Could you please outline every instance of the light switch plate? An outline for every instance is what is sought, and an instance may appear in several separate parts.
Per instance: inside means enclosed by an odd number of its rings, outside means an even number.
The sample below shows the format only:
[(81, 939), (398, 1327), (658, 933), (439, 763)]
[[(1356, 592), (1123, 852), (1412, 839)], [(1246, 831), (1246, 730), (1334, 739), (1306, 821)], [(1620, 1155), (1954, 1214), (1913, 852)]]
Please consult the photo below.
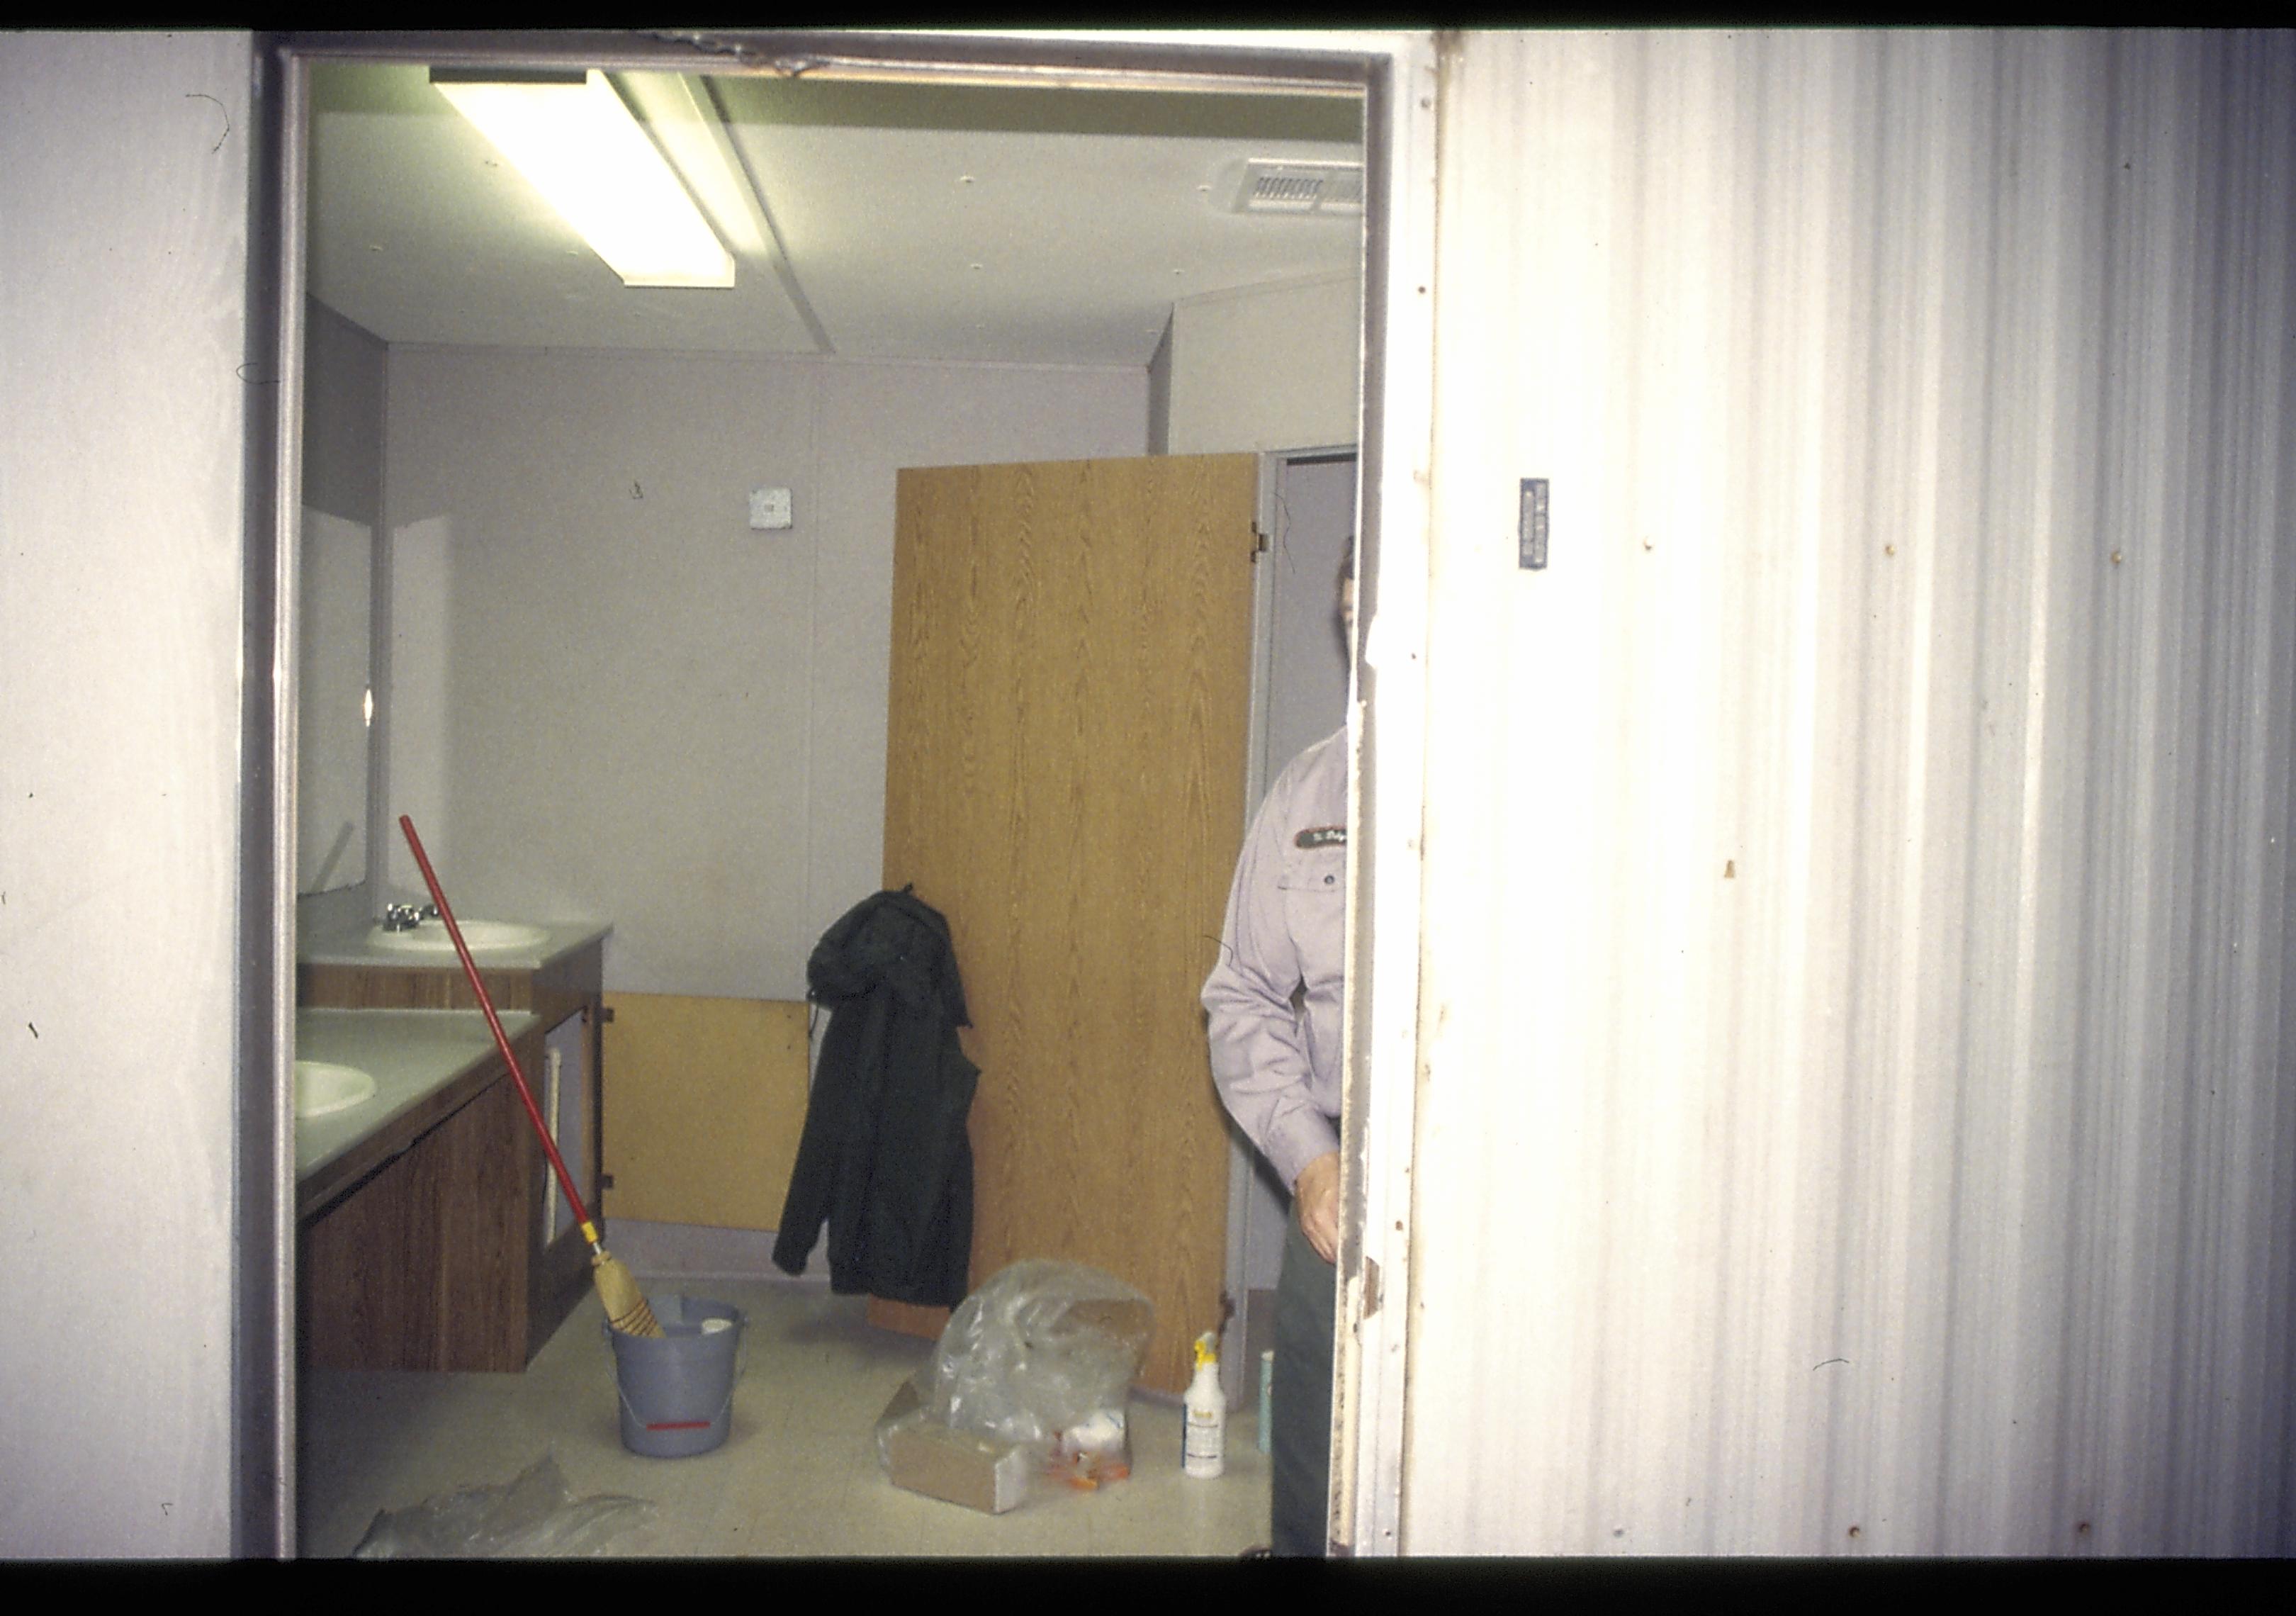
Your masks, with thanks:
[(750, 513), (749, 524), (752, 529), (784, 529), (793, 525), (791, 489), (783, 488), (753, 488), (749, 496)]

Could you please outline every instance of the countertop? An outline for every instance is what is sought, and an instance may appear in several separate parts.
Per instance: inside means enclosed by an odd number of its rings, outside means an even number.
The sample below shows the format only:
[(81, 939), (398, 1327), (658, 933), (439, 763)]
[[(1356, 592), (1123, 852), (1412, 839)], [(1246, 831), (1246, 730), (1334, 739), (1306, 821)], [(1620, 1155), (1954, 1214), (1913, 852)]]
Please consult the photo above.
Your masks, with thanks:
[[(357, 925), (297, 939), (299, 964), (410, 969), (460, 969), (459, 959), (450, 944), (435, 952), (412, 952), (385, 946), (374, 940), (377, 922), (365, 921)], [(598, 942), (611, 931), (611, 924), (591, 922), (544, 923), (545, 938), (540, 944), (526, 948), (472, 948), (474, 960), (484, 969), (542, 971), (567, 956)]]
[[(491, 1064), (499, 1069), (499, 1055), (483, 1014), (479, 1011), (300, 1009), (296, 1012), (296, 1058), (332, 1062), (364, 1070), (376, 1079), (376, 1095), (357, 1106), (296, 1122), (296, 1151), (299, 1213), (343, 1185), (334, 1181), (362, 1173), (374, 1164), (354, 1161), (362, 1146), (399, 1128), (411, 1129), (406, 1141), (439, 1119), (423, 1113), (458, 1103), (447, 1091)], [(529, 1012), (510, 1011), (500, 1013), (504, 1034), (514, 1041), (537, 1021)], [(385, 1158), (404, 1144), (394, 1141), (381, 1153)]]

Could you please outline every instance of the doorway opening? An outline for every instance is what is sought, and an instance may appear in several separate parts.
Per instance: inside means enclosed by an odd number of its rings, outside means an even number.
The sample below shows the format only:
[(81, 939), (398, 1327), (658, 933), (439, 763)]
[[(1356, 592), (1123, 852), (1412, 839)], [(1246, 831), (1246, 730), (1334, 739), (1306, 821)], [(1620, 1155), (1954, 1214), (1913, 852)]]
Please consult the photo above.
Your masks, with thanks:
[[(479, 48), (459, 39), (297, 37), (283, 44), (290, 113), (289, 174), (310, 173), (318, 186), (329, 181), (324, 164), (313, 165), (310, 141), (313, 72), (325, 65), (559, 66), (572, 62), (629, 74), (683, 75), (707, 79), (721, 111), (777, 86), (815, 98), (820, 126), (787, 122), (782, 128), (853, 128), (859, 119), (908, 119), (917, 128), (945, 113), (901, 112), (904, 98), (947, 98), (961, 89), (1088, 93), (1087, 105), (1108, 127), (1069, 133), (1125, 139), (1127, 123), (1152, 125), (1155, 101), (1177, 94), (1218, 94), (1239, 103), (1301, 94), (1369, 94), (1376, 103), (1389, 60), (1378, 55), (1119, 43), (1047, 45), (996, 41), (781, 37), (617, 40), (494, 37)], [(452, 825), (465, 867), (477, 869), (475, 902), (482, 909), (529, 891), (552, 895), (547, 870), (537, 864), (521, 865), (508, 833), (489, 830), (461, 805), (500, 795), (500, 781), (480, 780), (474, 790), (458, 773), (455, 759), (501, 751), (507, 739), (514, 751), (507, 768), (531, 773), (546, 761), (547, 745), (515, 754), (520, 731), (537, 720), (534, 703), (512, 700), (492, 717), (472, 718), (451, 694), (441, 663), (452, 664), (459, 644), (439, 621), (449, 619), (458, 591), (466, 598), (473, 579), (498, 599), (521, 588), (549, 596), (546, 609), (530, 620), (525, 641), (498, 648), (505, 661), (490, 665), (483, 650), (463, 674), (475, 687), (515, 690), (504, 674), (550, 644), (550, 611), (565, 637), (596, 648), (616, 623), (611, 604), (598, 598), (619, 577), (625, 581), (650, 569), (674, 570), (698, 559), (636, 553), (591, 557), (585, 569), (547, 566), (547, 553), (490, 541), (495, 534), (422, 527), (438, 520), (386, 467), (373, 528), (372, 650), (374, 687), (429, 701), (432, 740), (441, 754), (431, 759), (429, 787), (442, 813), (450, 797), (458, 804)], [(788, 364), (810, 372), (811, 413), (795, 420), (824, 464), (847, 430), (898, 402), (890, 397), (914, 381), (917, 365), (895, 355), (860, 354), (849, 359), (868, 385), (843, 390), (832, 373), (847, 356), (823, 350), (836, 348), (838, 327), (805, 284), (805, 262), (776, 233), (786, 226), (767, 217), (762, 222), (767, 284), (803, 333), (808, 348), (789, 350)], [(600, 366), (586, 356), (546, 351), (542, 358), (514, 357), (501, 366), (455, 350), (485, 345), (416, 337), (399, 344), (408, 357), (406, 381), (394, 374), (387, 390), (384, 430), (395, 440), (426, 430), (413, 418), (438, 401), (484, 417), (509, 393), (548, 394), (555, 382), (573, 384), (554, 398), (554, 410), (578, 396)], [(415, 734), (422, 721), (409, 708), (386, 701), (371, 731), (365, 890), (332, 900), (340, 909), (371, 909), (392, 895), (389, 827), (406, 789), (422, 790)], [(818, 655), (854, 629), (824, 611), (818, 586), (824, 566), (834, 567), (840, 559), (816, 552), (793, 558), (741, 548), (758, 541), (736, 534), (718, 554), (750, 565), (760, 587), (749, 598), (788, 603), (803, 576), (803, 609), (767, 627), (803, 637), (814, 654), (806, 676), (810, 685), (835, 680)], [(302, 300), (317, 281), (308, 203), (299, 195), (288, 196), (282, 232), (283, 303), (293, 308), (282, 394), (299, 398), (303, 391)], [(661, 419), (675, 421), (683, 394), (710, 399), (729, 363), (682, 350), (641, 388)], [(284, 417), (281, 545), (283, 551), (298, 542), (292, 514), (304, 509), (308, 469), (294, 452), (302, 422)], [(1171, 409), (1171, 324), (1144, 364), (1139, 392), (1150, 408), (1160, 395)], [(280, 1454), (283, 1541), (292, 1546), (293, 1421), (283, 1421), (287, 1450)], [(808, 817), (826, 822), (866, 797), (873, 783), (865, 777), (843, 800), (807, 801)], [(803, 769), (816, 783), (829, 772), (818, 754), (818, 724), (797, 726), (807, 735)], [(984, 363), (1035, 380), (1060, 362), (1013, 357)], [(832, 508), (859, 497), (832, 472), (813, 492)], [(283, 1339), (293, 1341), (293, 1274), (277, 1276)], [(664, 759), (620, 758), (584, 759), (583, 768), (631, 772), (630, 766), (662, 767)], [(628, 500), (632, 507), (675, 496), (675, 488), (636, 479)], [(713, 980), (677, 980), (675, 961), (649, 984), (699, 988), (706, 993), (726, 984)], [(841, 86), (857, 105), (823, 111), (821, 92)], [(1141, 451), (1156, 439), (1170, 440), (1169, 417), (1161, 425), (1143, 422)], [(422, 602), (450, 616), (429, 620), (437, 636), (427, 643), (415, 603)], [(328, 900), (324, 889), (299, 905), (291, 890), (280, 893), (282, 913)], [(1376, 451), (1365, 456), (1365, 510), (1374, 504)], [(753, 184), (760, 153), (736, 144), (735, 168), (750, 167)], [(643, 329), (606, 344), (631, 351), (645, 351)], [(1366, 514), (1364, 529), (1367, 569), (1375, 545), (1376, 514)], [(279, 983), (283, 1017), (292, 1017), (292, 981)], [(452, 457), (453, 445), (426, 446), (433, 466)], [(1383, 302), (1376, 272), (1365, 281), (1365, 301)], [(940, 401), (953, 414), (965, 409), (964, 389)], [(788, 900), (800, 913), (822, 899), (818, 891)], [(458, 648), (484, 647), (488, 634), (466, 634)], [(535, 519), (562, 529), (565, 524), (555, 506)], [(717, 624), (718, 644), (732, 643), (737, 625)], [(1074, 392), (1090, 395), (1078, 380), (1088, 367), (1069, 366)], [(284, 1356), (291, 1368), (281, 1390), (292, 1408), (292, 1353)], [(985, 176), (959, 174), (952, 183), (978, 189)], [(1044, 406), (1075, 414), (1072, 398), (1054, 398)], [(338, 835), (328, 848), (340, 865), (348, 841)], [(1358, 413), (1374, 430), (1362, 435), (1374, 439), (1380, 410)], [(304, 626), (291, 620), (282, 626), (290, 645)], [(968, 259), (966, 275), (988, 274), (988, 266)], [(293, 724), (294, 701), (282, 702), (283, 724)], [(283, 577), (294, 577), (292, 554), (282, 554)], [(693, 685), (696, 665), (671, 669)], [(687, 634), (681, 644), (709, 644), (709, 636)], [(1376, 330), (1362, 350), (1379, 354)], [(704, 940), (726, 953), (726, 939)], [(410, 453), (408, 463), (420, 464), (423, 455)], [(1216, 190), (1218, 177), (1196, 183)], [(1370, 203), (1376, 232), (1379, 203)], [(693, 872), (697, 882), (707, 879), (707, 869)]]

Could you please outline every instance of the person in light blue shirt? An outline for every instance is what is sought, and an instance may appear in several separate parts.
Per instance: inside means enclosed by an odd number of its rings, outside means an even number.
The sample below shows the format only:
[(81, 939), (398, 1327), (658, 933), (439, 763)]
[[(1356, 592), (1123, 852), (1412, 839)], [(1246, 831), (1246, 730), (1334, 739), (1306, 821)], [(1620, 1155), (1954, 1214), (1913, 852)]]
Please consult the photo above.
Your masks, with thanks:
[[(1202, 988), (1215, 1087), (1239, 1127), (1293, 1193), (1277, 1297), (1275, 1379), (1271, 1396), (1272, 1549), (1278, 1555), (1321, 1555), (1328, 1542), (1329, 1437), (1338, 1221), (1349, 748), (1344, 726), (1295, 757), (1272, 784), (1248, 834), (1232, 884), (1218, 963)], [(1340, 577), (1339, 621), (1346, 644), (1353, 638), (1353, 544)]]

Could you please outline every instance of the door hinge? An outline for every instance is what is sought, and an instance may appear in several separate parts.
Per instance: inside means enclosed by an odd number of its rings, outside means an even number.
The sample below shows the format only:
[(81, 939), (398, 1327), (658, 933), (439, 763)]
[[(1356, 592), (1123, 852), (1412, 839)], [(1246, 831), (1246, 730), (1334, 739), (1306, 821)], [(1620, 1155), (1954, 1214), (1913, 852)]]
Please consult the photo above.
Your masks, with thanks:
[(1255, 557), (1267, 553), (1270, 547), (1270, 536), (1261, 529), (1255, 519), (1252, 528), (1254, 545), (1252, 553)]
[(1363, 1307), (1360, 1317), (1369, 1318), (1378, 1312), (1381, 1303), (1381, 1276), (1379, 1265), (1375, 1259), (1366, 1257), (1364, 1260)]

